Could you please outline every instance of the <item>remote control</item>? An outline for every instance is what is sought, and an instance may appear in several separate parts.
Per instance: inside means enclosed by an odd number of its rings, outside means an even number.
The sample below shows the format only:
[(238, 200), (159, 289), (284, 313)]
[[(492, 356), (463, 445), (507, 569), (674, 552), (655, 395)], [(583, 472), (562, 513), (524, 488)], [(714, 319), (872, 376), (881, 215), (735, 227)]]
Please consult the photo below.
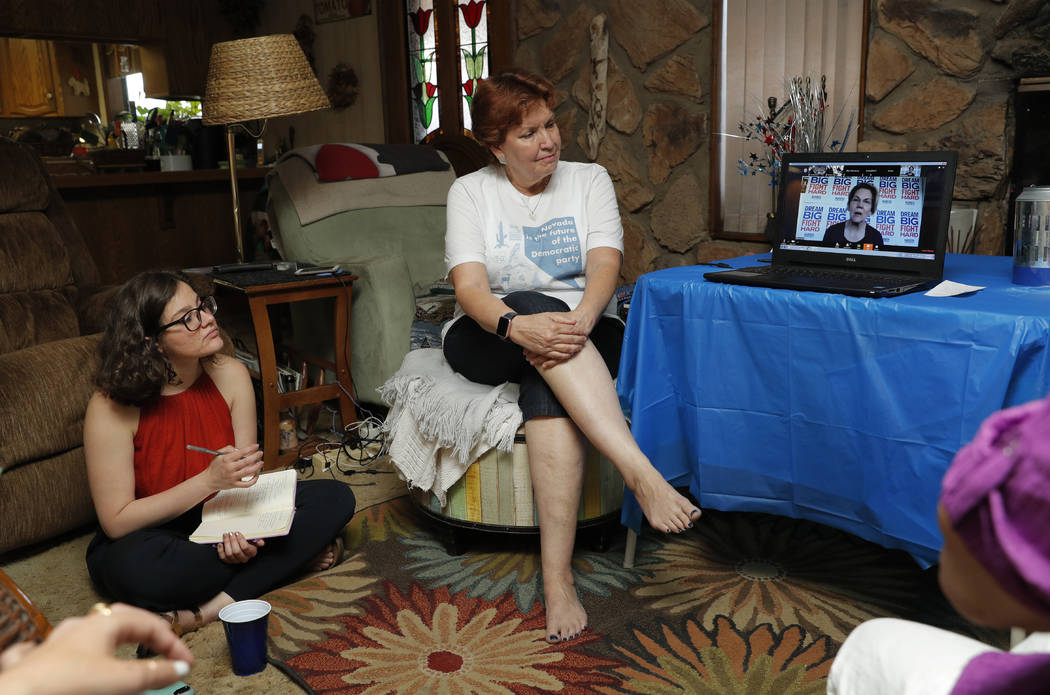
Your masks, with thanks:
[(316, 275), (337, 273), (341, 272), (340, 266), (336, 265), (324, 267), (307, 267), (299, 268), (293, 272), (296, 276), (310, 275)]
[(273, 270), (274, 264), (270, 262), (256, 262), (252, 263), (236, 263), (216, 265), (212, 266), (212, 273), (221, 274), (235, 272), (247, 272), (263, 270)]

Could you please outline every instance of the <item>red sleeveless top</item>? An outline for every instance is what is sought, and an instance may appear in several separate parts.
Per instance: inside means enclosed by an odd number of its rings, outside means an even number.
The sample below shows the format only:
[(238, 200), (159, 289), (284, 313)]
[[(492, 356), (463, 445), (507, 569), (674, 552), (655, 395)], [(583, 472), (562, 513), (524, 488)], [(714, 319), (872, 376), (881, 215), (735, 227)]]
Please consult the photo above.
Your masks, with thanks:
[(141, 408), (138, 428), (133, 440), (134, 446), (135, 498), (143, 498), (169, 489), (206, 469), (213, 457), (209, 454), (187, 450), (186, 445), (191, 444), (215, 450), (235, 443), (230, 408), (208, 374), (203, 371), (194, 384), (184, 391), (174, 395), (158, 397), (155, 401)]

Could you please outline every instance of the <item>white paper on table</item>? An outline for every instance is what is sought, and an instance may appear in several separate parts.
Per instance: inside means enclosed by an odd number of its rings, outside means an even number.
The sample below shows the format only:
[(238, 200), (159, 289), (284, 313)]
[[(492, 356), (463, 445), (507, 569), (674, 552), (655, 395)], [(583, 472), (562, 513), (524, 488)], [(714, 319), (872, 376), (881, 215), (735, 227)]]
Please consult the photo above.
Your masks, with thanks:
[(936, 286), (925, 293), (927, 296), (936, 297), (943, 297), (956, 296), (981, 290), (985, 288), (984, 286), (973, 286), (946, 280), (941, 282)]

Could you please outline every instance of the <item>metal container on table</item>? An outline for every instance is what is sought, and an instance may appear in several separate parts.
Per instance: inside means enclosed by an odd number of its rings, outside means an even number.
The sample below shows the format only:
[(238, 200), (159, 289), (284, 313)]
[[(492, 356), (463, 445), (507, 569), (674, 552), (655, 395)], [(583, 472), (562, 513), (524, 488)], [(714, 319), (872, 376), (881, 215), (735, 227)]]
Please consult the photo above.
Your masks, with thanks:
[(1014, 237), (1014, 264), (1012, 280), (1014, 284), (1027, 285), (1050, 285), (1050, 186), (1028, 186), (1017, 198), (1015, 204)]

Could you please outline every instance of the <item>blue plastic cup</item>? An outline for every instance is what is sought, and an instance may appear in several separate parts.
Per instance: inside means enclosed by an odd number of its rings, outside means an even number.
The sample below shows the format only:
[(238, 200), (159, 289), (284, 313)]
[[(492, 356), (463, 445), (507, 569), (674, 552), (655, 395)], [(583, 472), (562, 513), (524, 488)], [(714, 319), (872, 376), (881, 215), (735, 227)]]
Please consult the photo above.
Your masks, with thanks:
[(230, 653), (234, 673), (239, 676), (248, 676), (265, 670), (267, 650), (266, 646), (268, 622), (271, 606), (268, 602), (261, 600), (243, 600), (228, 605), (220, 610), (219, 617), (223, 625)]

